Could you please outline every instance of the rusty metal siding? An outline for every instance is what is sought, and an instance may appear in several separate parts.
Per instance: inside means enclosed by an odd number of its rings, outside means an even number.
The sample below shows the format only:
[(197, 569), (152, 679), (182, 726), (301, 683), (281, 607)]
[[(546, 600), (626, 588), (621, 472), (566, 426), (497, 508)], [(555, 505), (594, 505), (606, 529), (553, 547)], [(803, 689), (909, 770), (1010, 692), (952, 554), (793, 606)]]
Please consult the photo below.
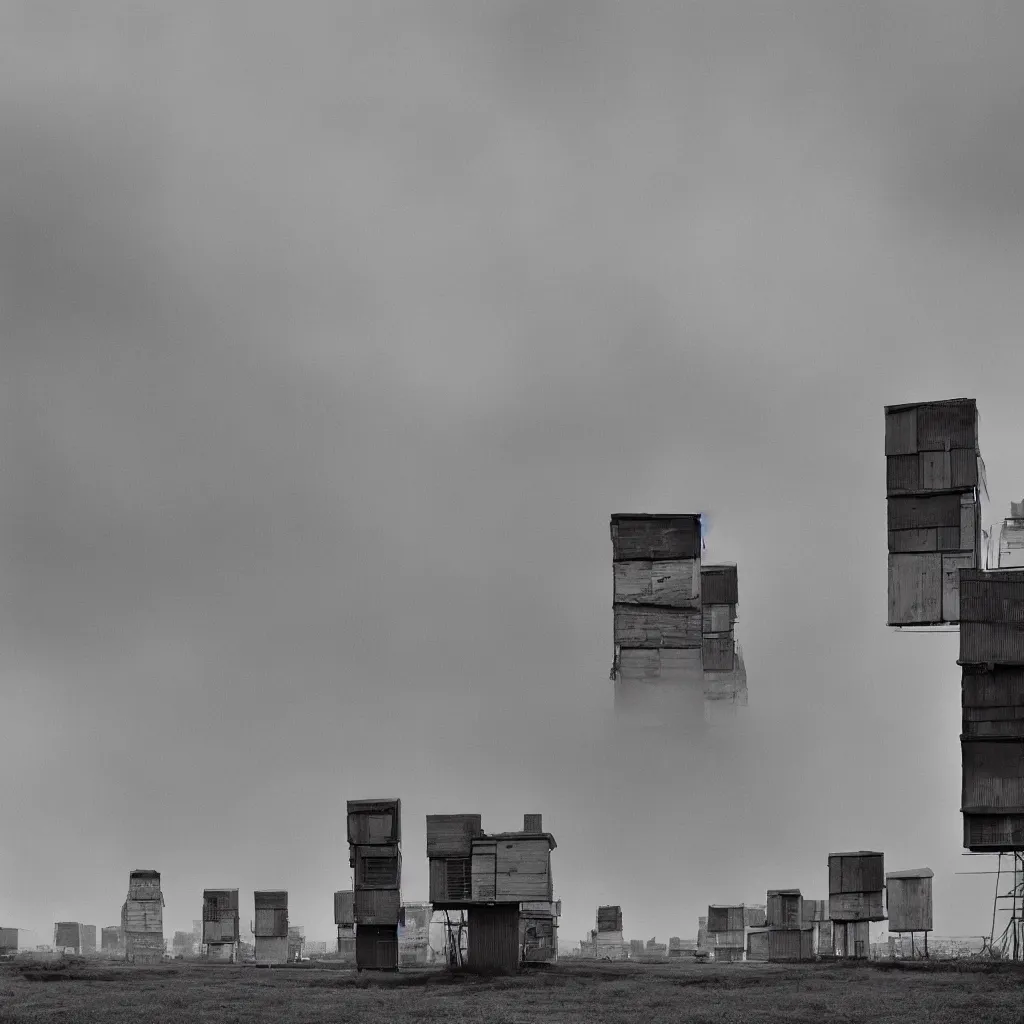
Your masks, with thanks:
[(767, 904), (765, 905), (745, 905), (744, 910), (744, 923), (746, 927), (765, 927), (767, 924)]
[(613, 603), (636, 604), (699, 608), (701, 601), (701, 578), (699, 558), (652, 561), (646, 560), (613, 562)]
[(926, 492), (947, 490), (951, 489), (951, 468), (950, 455), (948, 451), (928, 451), (919, 453), (921, 491)]
[(962, 811), (969, 813), (993, 814), (1015, 812), (1024, 808), (1024, 742), (1015, 740), (965, 740), (961, 742), (962, 754)]
[(921, 490), (920, 457), (916, 454), (892, 455), (886, 457), (886, 478), (887, 496), (904, 493), (914, 493)]
[(907, 407), (887, 407), (885, 413), (885, 456), (914, 455), (918, 452), (917, 439), (917, 405)]
[(999, 570), (984, 572), (977, 570), (963, 574), (961, 600), (963, 621), (981, 623), (1002, 623), (1024, 625), (1024, 575), (1018, 570)]
[(977, 448), (954, 448), (949, 452), (951, 467), (951, 486), (955, 489), (975, 489), (979, 483)]
[(977, 852), (1011, 852), (1024, 848), (1024, 813), (1018, 814), (986, 815), (964, 814), (964, 848)]
[(890, 876), (887, 880), (887, 896), (886, 901), (888, 916), (887, 928), (889, 932), (932, 931), (932, 877), (910, 877), (902, 878)]
[(631, 648), (688, 648), (700, 647), (702, 634), (702, 614), (700, 610), (636, 605), (616, 605), (614, 609), (614, 643)]
[(943, 554), (937, 552), (916, 554), (888, 554), (888, 604), (890, 625), (935, 624), (941, 622), (943, 584), (942, 567)]
[(400, 891), (396, 888), (388, 890), (380, 889), (356, 890), (354, 898), (354, 915), (357, 929), (363, 925), (397, 927), (400, 913)]
[(962, 594), (961, 593), (960, 616), (960, 656), (959, 660), (961, 664), (978, 664), (993, 663), (1011, 665), (1024, 665), (1024, 625), (1007, 623), (965, 622), (963, 616)]
[(471, 856), (472, 837), (482, 835), (482, 816), (478, 814), (460, 814), (456, 815), (426, 815), (427, 858), (467, 857)]
[(975, 399), (957, 399), (919, 405), (917, 412), (917, 447), (919, 451), (941, 451), (953, 448), (977, 449), (978, 439), (977, 427), (978, 423), (977, 405)]
[(614, 561), (635, 560), (663, 560), (699, 558), (701, 541), (700, 516), (692, 514), (686, 515), (613, 514), (611, 518), (610, 527)]
[(738, 570), (736, 565), (702, 565), (700, 572), (700, 588), (702, 605), (717, 604), (736, 605), (738, 601)]
[(515, 971), (520, 961), (519, 946), (519, 910), (517, 905), (494, 907), (471, 906), (468, 911), (468, 961), (471, 968), (500, 971)]
[(347, 802), (347, 818), (348, 840), (351, 845), (387, 845), (401, 842), (401, 802), (399, 798), (377, 800), (351, 800)]

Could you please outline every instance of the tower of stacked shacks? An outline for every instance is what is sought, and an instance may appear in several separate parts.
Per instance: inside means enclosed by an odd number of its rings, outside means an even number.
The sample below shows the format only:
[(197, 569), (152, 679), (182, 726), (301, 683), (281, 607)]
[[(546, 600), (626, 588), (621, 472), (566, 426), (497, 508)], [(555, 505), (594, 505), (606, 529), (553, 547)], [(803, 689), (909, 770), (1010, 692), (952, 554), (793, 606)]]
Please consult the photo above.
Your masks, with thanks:
[(594, 955), (599, 958), (615, 960), (624, 959), (626, 955), (626, 949), (623, 939), (623, 922), (621, 906), (616, 905), (598, 906), (596, 917), (596, 928), (592, 934), (592, 941), (594, 945)]
[(345, 962), (355, 962), (356, 949), (354, 911), (354, 892), (349, 890), (335, 892), (334, 897), (334, 918), (338, 930), (337, 951), (341, 960)]
[(802, 893), (798, 888), (767, 891), (768, 960), (773, 961), (806, 960), (814, 959), (816, 952), (814, 945), (814, 927), (804, 921)]
[(83, 926), (77, 922), (55, 922), (53, 947), (58, 951), (64, 951), (81, 955), (83, 942)]
[(255, 959), (262, 963), (285, 963), (288, 958), (288, 891), (272, 890), (254, 891), (255, 921), (253, 927), (255, 942)]
[(203, 894), (201, 942), (205, 945), (207, 959), (231, 962), (236, 961), (240, 936), (239, 889), (206, 889)]
[(736, 608), (738, 601), (737, 571), (735, 565), (701, 566), (701, 517), (697, 514), (614, 514), (610, 526), (613, 554), (614, 658), (610, 677), (616, 682), (615, 699), (617, 709), (649, 715), (653, 721), (700, 722), (709, 717), (712, 704), (746, 705), (747, 699), (746, 673), (735, 639)]
[(357, 969), (398, 970), (398, 927), (401, 902), (400, 886), (401, 874), (401, 802), (397, 799), (347, 801), (347, 824), (350, 856), (349, 863), (354, 872), (354, 910)]
[(101, 949), (103, 953), (109, 956), (116, 956), (123, 952), (123, 931), (121, 926), (110, 926), (101, 928)]
[(900, 951), (915, 955), (914, 936), (923, 935), (923, 955), (928, 956), (928, 934), (932, 929), (932, 881), (933, 873), (929, 867), (886, 873), (886, 906), (888, 917), (888, 932), (898, 934), (903, 947), (903, 935), (910, 933), (909, 949)]
[(429, 928), (432, 916), (432, 908), (430, 903), (408, 903), (401, 906), (399, 915), (398, 936), (398, 944), (399, 966), (427, 964), (429, 958)]
[(982, 501), (987, 501), (984, 467), (978, 448), (978, 414), (974, 399), (958, 399), (949, 401), (890, 406), (885, 408), (885, 443), (888, 515), (888, 624), (892, 626), (936, 626), (960, 622), (959, 571), (980, 569)]
[(153, 870), (133, 870), (130, 874), (128, 895), (122, 909), (122, 927), (125, 944), (125, 955), (127, 963), (142, 964), (161, 962), (164, 954), (163, 921), (162, 912), (164, 905), (160, 884), (160, 873)]
[(0, 955), (8, 955), (18, 953), (18, 928), (0, 927)]
[(802, 898), (802, 919), (805, 925), (812, 929), (812, 942), (816, 955), (834, 955), (833, 928), (829, 913), (829, 900), (814, 900)]
[(766, 908), (762, 905), (710, 905), (708, 909), (707, 924), (707, 948), (717, 961), (742, 961), (746, 959), (747, 945), (747, 934), (750, 929), (763, 929), (766, 924)]
[(829, 854), (828, 860), (829, 880), (829, 916), (832, 922), (834, 954), (839, 957), (867, 958), (869, 954), (869, 923), (886, 920), (883, 906), (885, 882), (883, 853), (870, 851)]
[[(557, 911), (552, 885), (551, 852), (557, 845), (552, 835), (543, 831), (542, 815), (525, 815), (523, 831), (487, 835), (483, 832), (481, 815), (428, 815), (426, 820), (431, 904), (438, 911), (468, 911), (468, 958), (470, 967), (483, 970), (516, 970), (521, 961), (520, 932), (521, 907), (525, 904), (548, 903), (553, 916)], [(536, 911), (528, 911), (532, 920), (536, 920)]]

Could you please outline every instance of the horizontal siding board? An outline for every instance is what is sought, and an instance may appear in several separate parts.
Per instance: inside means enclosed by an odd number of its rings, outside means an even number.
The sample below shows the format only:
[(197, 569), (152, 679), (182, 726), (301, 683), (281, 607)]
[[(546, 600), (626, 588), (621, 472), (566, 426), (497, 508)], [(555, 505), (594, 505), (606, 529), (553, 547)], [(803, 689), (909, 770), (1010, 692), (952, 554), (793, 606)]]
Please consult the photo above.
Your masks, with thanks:
[(889, 625), (929, 624), (941, 622), (942, 609), (942, 555), (938, 553), (922, 554), (889, 554), (888, 586), (889, 590)]
[(957, 492), (947, 494), (895, 496), (887, 499), (888, 530), (924, 529), (959, 526), (961, 522), (961, 507), (960, 496)]
[(967, 708), (1024, 708), (1024, 667), (1014, 666), (996, 666), (993, 670), (979, 673), (964, 673), (962, 680), (962, 707)]
[(829, 918), (834, 921), (875, 921), (884, 920), (885, 916), (883, 905), (883, 892), (881, 890), (873, 892), (830, 894), (829, 903)]
[(426, 815), (427, 858), (442, 857), (467, 857), (471, 855), (472, 841), (473, 837), (482, 834), (482, 816), (478, 814), (457, 814), (453, 815)]
[(977, 449), (977, 408), (975, 400), (954, 400), (948, 402), (930, 403), (919, 406), (917, 412), (917, 447), (919, 451), (941, 451), (953, 448)]
[(130, 931), (138, 933), (147, 933), (162, 932), (163, 927), (162, 908), (161, 900), (127, 900), (123, 912), (123, 925), (126, 931)]
[(699, 558), (701, 542), (700, 515), (690, 514), (664, 517), (646, 517), (619, 515), (612, 517), (610, 527), (613, 550), (613, 560), (665, 560), (691, 558)]
[(950, 453), (946, 451), (923, 451), (919, 453), (921, 487), (922, 491), (930, 491), (947, 490), (951, 488), (951, 468)]
[(964, 621), (963, 593), (961, 586), (960, 603), (960, 662), (966, 664), (977, 664), (996, 663), (1008, 665), (1024, 665), (1024, 624), (969, 622)]
[(704, 636), (702, 642), (702, 663), (705, 671), (731, 672), (735, 666), (735, 640), (731, 634), (723, 637)]
[(926, 529), (911, 529), (888, 531), (890, 553), (929, 553), (938, 551), (938, 531), (935, 527)]
[(887, 494), (915, 493), (921, 490), (921, 482), (920, 461), (918, 453), (899, 455), (891, 455), (886, 457), (886, 474)]
[(626, 561), (613, 563), (614, 594), (613, 599), (615, 603), (638, 604), (687, 608), (698, 608), (701, 602), (701, 579), (699, 558), (686, 559)]
[(664, 607), (617, 605), (614, 609), (614, 643), (631, 648), (657, 647), (694, 648), (700, 646), (702, 635), (702, 613), (696, 609), (679, 609)]
[(891, 411), (887, 411), (885, 417), (885, 456), (914, 455), (918, 452), (917, 441), (917, 406)]

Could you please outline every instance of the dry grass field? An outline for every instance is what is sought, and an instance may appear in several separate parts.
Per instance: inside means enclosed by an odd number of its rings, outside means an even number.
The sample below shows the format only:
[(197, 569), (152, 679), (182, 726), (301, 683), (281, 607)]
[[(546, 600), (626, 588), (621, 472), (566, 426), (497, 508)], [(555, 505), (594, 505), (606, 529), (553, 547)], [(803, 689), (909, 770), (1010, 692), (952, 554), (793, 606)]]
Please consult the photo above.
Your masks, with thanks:
[(975, 962), (940, 964), (753, 964), (589, 965), (568, 962), (510, 977), (481, 978), (432, 969), (410, 970), (397, 975), (374, 975), (310, 965), (268, 969), (183, 962), (151, 969), (73, 962), (0, 965), (0, 1022), (149, 1022), (181, 1024), (195, 1021), (375, 1024), (466, 1021), (505, 1024), (548, 1022), (639, 1024), (717, 1024), (773, 1022), (898, 1022), (902, 1024), (961, 1022), (1021, 1023), (1024, 1018), (1024, 970), (1013, 965)]

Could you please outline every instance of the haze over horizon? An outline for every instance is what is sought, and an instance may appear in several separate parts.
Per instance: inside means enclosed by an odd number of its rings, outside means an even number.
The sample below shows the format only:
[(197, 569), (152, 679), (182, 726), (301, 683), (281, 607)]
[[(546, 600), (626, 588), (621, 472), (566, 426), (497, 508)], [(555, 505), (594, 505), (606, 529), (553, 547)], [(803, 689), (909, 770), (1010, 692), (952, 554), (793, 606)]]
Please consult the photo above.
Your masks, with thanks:
[[(288, 889), (291, 920), (315, 940), (334, 934), (332, 892), (348, 887), (345, 800), (398, 795), (403, 801), (403, 895), (427, 900), (426, 813), (480, 812), (487, 831), (520, 828), (524, 812), (539, 812), (559, 844), (551, 859), (563, 941), (592, 929), (597, 904), (622, 904), (626, 938), (693, 937), (709, 902), (764, 903), (767, 888), (799, 887), (808, 898), (826, 898), (829, 851), (881, 849), (887, 869), (933, 868), (936, 934), (981, 935), (990, 928), (992, 881), (961, 855), (958, 636), (892, 632), (886, 625), (884, 404), (976, 397), (994, 516), (1024, 494), (1020, 430), (1023, 135), (1021, 121), (1023, 7), (991, 3), (632, 4), (511, 2), (96, 3), (9, 3), (0, 8), (0, 308), (4, 372), (0, 376), (0, 755), (0, 924), (51, 934), (54, 920), (116, 924), (133, 867), (162, 872), (165, 936), (192, 928), (204, 887), (239, 887), (245, 926), (254, 888)], [(612, 512), (707, 512), (707, 559), (736, 561), (749, 707), (704, 745), (630, 736), (612, 725)]]

